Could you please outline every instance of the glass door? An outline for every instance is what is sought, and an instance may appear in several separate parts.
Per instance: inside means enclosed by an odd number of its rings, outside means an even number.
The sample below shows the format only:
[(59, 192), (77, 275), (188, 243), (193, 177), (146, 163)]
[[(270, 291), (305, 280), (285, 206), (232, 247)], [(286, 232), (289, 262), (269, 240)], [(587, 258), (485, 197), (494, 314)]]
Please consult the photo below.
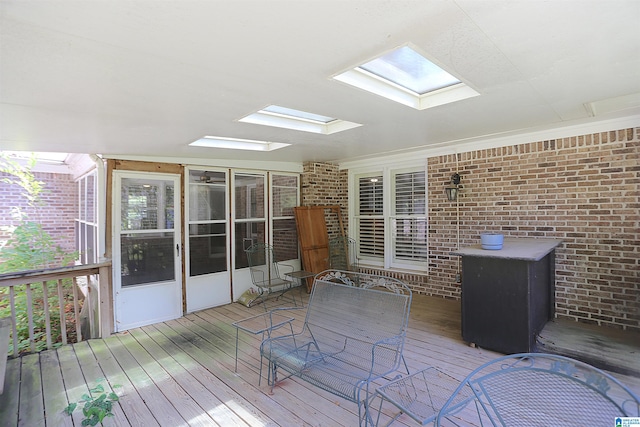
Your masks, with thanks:
[(200, 170), (190, 169), (188, 173), (188, 188), (186, 204), (187, 227), (188, 231), (186, 269), (187, 274), (186, 291), (187, 313), (231, 302), (231, 287), (228, 251), (228, 222), (227, 171)]
[(114, 272), (115, 330), (119, 331), (176, 318), (182, 316), (182, 295), (180, 215), (180, 177), (177, 175), (115, 171), (114, 176), (114, 239), (113, 246)]
[(266, 222), (267, 216), (266, 205), (267, 197), (266, 172), (237, 172), (232, 173), (232, 191), (233, 209), (232, 214), (234, 238), (233, 243), (233, 299), (235, 300), (246, 290), (250, 287), (252, 283), (248, 269), (248, 262), (245, 250), (253, 244), (267, 242)]
[(299, 206), (299, 187), (298, 183), (299, 179), (298, 175), (272, 172), (269, 174), (270, 180), (270, 203), (271, 207), (270, 212), (271, 236), (270, 240), (273, 244), (275, 257), (278, 261), (292, 266), (297, 270), (301, 269), (299, 256), (298, 245), (297, 230), (294, 213), (294, 207)]

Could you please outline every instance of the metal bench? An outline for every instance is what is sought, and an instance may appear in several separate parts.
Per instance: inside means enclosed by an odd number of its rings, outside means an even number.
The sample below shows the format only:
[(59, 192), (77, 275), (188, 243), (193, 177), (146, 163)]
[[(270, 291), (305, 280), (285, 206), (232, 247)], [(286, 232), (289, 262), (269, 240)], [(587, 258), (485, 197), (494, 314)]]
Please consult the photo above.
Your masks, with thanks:
[(407, 329), (412, 294), (408, 286), (398, 280), (381, 276), (335, 270), (329, 270), (316, 275), (302, 331), (291, 335), (268, 338), (261, 343), (261, 354), (269, 363), (269, 382), (272, 387), (278, 380), (278, 371), (283, 371), (287, 374), (283, 379), (293, 375), (318, 387), (357, 404), (360, 423), (368, 424), (368, 397), (376, 388), (371, 383), (396, 371), (400, 366)]
[(592, 366), (563, 356), (535, 353), (526, 353), (507, 356), (496, 359), (476, 369), (463, 380), (440, 410), (436, 422), (438, 426), (472, 425), (477, 426), (610, 426), (619, 425), (616, 419), (626, 417), (640, 417), (640, 401), (630, 390), (610, 375)]

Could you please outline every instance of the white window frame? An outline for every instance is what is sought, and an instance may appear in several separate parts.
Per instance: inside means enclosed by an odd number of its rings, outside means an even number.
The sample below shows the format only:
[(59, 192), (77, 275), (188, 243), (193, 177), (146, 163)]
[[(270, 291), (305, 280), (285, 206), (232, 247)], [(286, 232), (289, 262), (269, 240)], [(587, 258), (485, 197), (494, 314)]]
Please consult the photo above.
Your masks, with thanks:
[[(186, 233), (185, 240), (187, 242), (187, 249), (190, 250), (191, 238), (191, 233), (190, 226), (202, 224), (210, 225), (225, 224), (225, 238), (230, 234), (229, 215), (229, 173), (228, 169), (206, 167), (187, 167), (185, 170), (185, 217)], [(191, 209), (196, 206), (191, 199), (191, 186), (209, 186), (224, 187), (225, 191), (225, 212), (224, 219), (190, 220)], [(224, 174), (224, 183), (198, 183), (190, 181), (190, 175), (192, 171), (215, 174)], [(210, 240), (208, 238), (208, 257), (213, 258), (217, 254), (211, 246)], [(185, 260), (187, 274), (190, 275), (190, 252), (187, 251), (187, 256)], [(210, 235), (199, 235), (198, 237), (215, 237), (215, 233)]]
[[(293, 200), (293, 206), (289, 206), (292, 208), (299, 206), (301, 197), (300, 191), (301, 185), (301, 179), (300, 174), (274, 171), (269, 171), (268, 182), (268, 235), (269, 243), (275, 248), (279, 242), (274, 241), (275, 223), (280, 220), (291, 220), (295, 225), (295, 215), (293, 209), (292, 210), (291, 215), (275, 215), (274, 210), (274, 189), (279, 186), (274, 184), (274, 176), (284, 176), (294, 178), (296, 182), (296, 187), (291, 187), (287, 186), (283, 188), (295, 188), (295, 200)], [(295, 263), (297, 269), (300, 262), (299, 248), (296, 252), (296, 256), (295, 260), (278, 259), (278, 261), (283, 261), (291, 264), (291, 260)], [(297, 228), (296, 230), (296, 235), (297, 237)], [(298, 239), (296, 238), (296, 244)]]
[(382, 186), (383, 196), (388, 193), (387, 187), (388, 183), (384, 176), (383, 170), (370, 170), (370, 171), (354, 174), (349, 180), (353, 187), (353, 191), (349, 190), (349, 194), (355, 197), (349, 197), (350, 201), (353, 202), (352, 209), (350, 206), (350, 219), (349, 230), (353, 230), (352, 234), (358, 244), (357, 245), (358, 252), (357, 257), (361, 265), (368, 265), (381, 268), (385, 266), (384, 260), (385, 256), (381, 258), (361, 253), (361, 248), (362, 238), (360, 237), (359, 220), (361, 216), (374, 219), (382, 219), (385, 229), (383, 239), (385, 241), (383, 251), (386, 256), (387, 250), (387, 245), (386, 247), (388, 226), (385, 218), (387, 218), (386, 212), (387, 204), (383, 202), (383, 211), (382, 215), (359, 215), (360, 187), (359, 182), (362, 177), (382, 176)]
[[(78, 254), (78, 258), (76, 261), (80, 264), (90, 264), (98, 262), (99, 258), (99, 238), (98, 215), (98, 176), (97, 169), (93, 169), (76, 180), (78, 194), (77, 203), (77, 212), (75, 220), (75, 234), (76, 250)], [(89, 199), (87, 195), (89, 191), (88, 187), (89, 177), (92, 177), (93, 183), (93, 198), (92, 203), (93, 217), (89, 218), (87, 214), (89, 205)], [(86, 230), (90, 229), (92, 234), (93, 240), (92, 249), (94, 253), (90, 260), (87, 251), (89, 242)], [(85, 234), (80, 230), (85, 228)]]
[[(389, 205), (390, 214), (387, 220), (389, 230), (388, 231), (391, 236), (391, 257), (389, 264), (391, 268), (403, 268), (407, 269), (424, 267), (428, 262), (428, 222), (427, 199), (427, 189), (426, 185), (427, 175), (426, 171), (420, 168), (390, 168), (389, 185), (391, 189), (388, 200), (384, 199)], [(425, 212), (422, 214), (406, 214), (402, 215), (397, 213), (395, 201), (396, 197), (396, 180), (394, 179), (397, 174), (408, 173), (414, 173), (417, 172), (424, 172), (425, 176), (425, 183), (424, 206)], [(427, 254), (427, 259), (421, 260), (409, 260), (396, 257), (396, 246), (397, 242), (396, 233), (396, 223), (397, 219), (421, 220), (425, 221), (425, 237), (426, 243), (425, 250)], [(386, 246), (385, 248), (385, 258), (387, 254)]]
[[(295, 220), (295, 214), (281, 216), (279, 215), (274, 215), (273, 208), (274, 187), (278, 187), (273, 182), (274, 176), (287, 176), (296, 179), (296, 188), (295, 199), (293, 207), (300, 206), (300, 175), (296, 173), (278, 172), (270, 171), (268, 180), (269, 190), (269, 209), (268, 220), (270, 225), (269, 230), (269, 242), (273, 243), (274, 221), (281, 220)], [(284, 187), (287, 188), (295, 188), (293, 187)]]
[[(359, 178), (376, 174), (383, 175), (383, 213), (385, 230), (384, 235), (384, 255), (381, 259), (363, 255), (358, 253), (359, 262), (361, 267), (366, 267), (426, 272), (428, 265), (428, 259), (415, 261), (395, 259), (395, 229), (394, 225), (395, 215), (394, 197), (395, 185), (394, 175), (397, 173), (425, 171), (425, 215), (410, 215), (409, 217), (423, 219), (428, 222), (428, 189), (426, 160), (380, 165), (375, 165), (349, 170), (348, 177), (349, 209), (349, 228), (351, 236), (359, 242), (360, 241), (357, 217), (359, 198)], [(428, 252), (428, 239), (426, 249)], [(358, 244), (358, 252), (361, 250)]]

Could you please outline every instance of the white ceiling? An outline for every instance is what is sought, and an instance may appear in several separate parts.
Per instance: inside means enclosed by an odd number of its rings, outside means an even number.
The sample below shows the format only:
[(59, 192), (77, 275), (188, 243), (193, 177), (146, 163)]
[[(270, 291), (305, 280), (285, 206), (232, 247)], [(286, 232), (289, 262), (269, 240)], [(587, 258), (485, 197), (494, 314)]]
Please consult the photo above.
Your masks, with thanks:
[[(640, 0), (458, 0), (454, 1), (346, 0), (72, 1), (1, 0), (0, 5), (0, 149), (97, 153), (108, 155), (263, 160), (290, 162), (351, 160), (384, 153), (460, 143), (475, 138), (570, 126), (621, 117), (640, 117)], [(330, 79), (334, 75), (389, 50), (408, 43), (476, 90), (482, 95), (421, 112)], [(241, 117), (273, 104), (364, 124), (357, 128), (329, 136), (237, 122)], [(290, 147), (266, 153), (188, 147), (189, 143), (205, 135), (213, 135), (291, 143)], [(583, 104), (603, 100), (594, 118)]]

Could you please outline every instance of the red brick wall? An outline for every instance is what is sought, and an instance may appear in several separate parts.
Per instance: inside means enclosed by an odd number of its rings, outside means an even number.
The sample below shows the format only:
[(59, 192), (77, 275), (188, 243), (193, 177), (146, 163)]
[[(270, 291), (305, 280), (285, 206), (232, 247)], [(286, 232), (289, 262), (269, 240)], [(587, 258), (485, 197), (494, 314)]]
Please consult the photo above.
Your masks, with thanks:
[[(75, 251), (75, 240), (74, 221), (77, 214), (77, 184), (73, 180), (73, 176), (65, 174), (43, 173), (34, 172), (35, 179), (46, 183), (40, 197), (43, 204), (35, 209), (29, 208), (26, 201), (22, 196), (22, 188), (16, 185), (0, 182), (0, 227), (16, 225), (16, 223), (12, 218), (11, 211), (12, 207), (19, 207), (28, 214), (29, 220), (41, 223), (46, 231), (50, 234), (56, 244), (60, 245), (66, 253)], [(0, 242), (4, 242), (9, 235), (0, 229)], [(5, 177), (4, 173), (0, 173), (0, 178)]]
[[(329, 163), (305, 162), (303, 165), (303, 172), (301, 176), (302, 206), (321, 206), (325, 205), (332, 206), (336, 205), (341, 207), (341, 211), (343, 226), (348, 236), (348, 188), (347, 184), (348, 174), (348, 170), (340, 170), (338, 165)], [(325, 217), (329, 239), (340, 235), (339, 221), (336, 215), (331, 211), (327, 209)]]
[[(427, 276), (393, 273), (398, 277), (403, 276), (417, 292), (444, 297), (459, 299), (460, 286), (456, 281), (459, 259), (448, 254), (457, 248), (458, 216), (461, 247), (479, 243), (479, 234), (484, 231), (499, 231), (507, 236), (563, 239), (563, 243), (556, 251), (556, 312), (558, 317), (640, 331), (640, 127), (596, 134), (428, 158), (429, 246), (430, 260)], [(443, 189), (456, 169), (462, 177), (463, 190), (458, 204), (446, 200)], [(321, 200), (314, 199), (323, 193), (303, 184), (303, 194), (320, 204)], [(341, 183), (346, 187), (346, 179), (338, 179), (332, 171), (327, 177)], [(313, 180), (323, 185), (319, 177), (314, 176)]]

